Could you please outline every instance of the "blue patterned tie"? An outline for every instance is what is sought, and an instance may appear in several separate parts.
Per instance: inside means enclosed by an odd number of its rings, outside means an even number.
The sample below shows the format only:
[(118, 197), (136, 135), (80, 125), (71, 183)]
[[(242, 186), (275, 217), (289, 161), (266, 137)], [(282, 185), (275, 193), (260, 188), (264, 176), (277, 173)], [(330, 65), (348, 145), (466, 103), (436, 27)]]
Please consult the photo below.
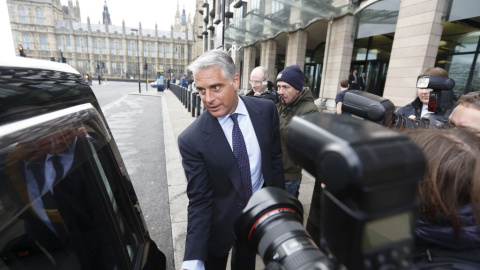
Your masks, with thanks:
[(234, 124), (232, 132), (232, 138), (233, 152), (238, 164), (240, 171), (245, 200), (245, 204), (252, 195), (252, 191), (251, 174), (249, 160), (244, 138), (239, 126), (237, 118), (239, 113), (230, 114), (230, 118), (233, 120)]

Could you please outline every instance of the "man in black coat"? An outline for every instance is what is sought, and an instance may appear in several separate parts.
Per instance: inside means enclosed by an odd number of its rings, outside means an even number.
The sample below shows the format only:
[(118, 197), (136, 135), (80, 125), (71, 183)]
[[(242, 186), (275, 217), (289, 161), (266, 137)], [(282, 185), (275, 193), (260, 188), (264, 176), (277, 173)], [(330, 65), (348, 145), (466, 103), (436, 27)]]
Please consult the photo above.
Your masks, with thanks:
[(354, 90), (358, 90), (359, 88), (359, 84), (358, 71), (355, 69), (349, 76), (348, 82), (350, 86), (350, 89)]
[[(228, 54), (221, 50), (212, 50), (205, 53), (189, 66), (193, 73), (198, 91), (205, 107), (206, 111), (179, 136), (178, 141), (183, 165), (188, 183), (187, 194), (189, 199), (188, 214), (188, 222), (183, 269), (225, 269), (230, 249), (233, 247), (232, 258), (232, 269), (255, 269), (255, 254), (236, 242), (234, 231), (234, 221), (240, 214), (247, 203), (250, 195), (265, 186), (274, 186), (285, 189), (279, 128), (279, 118), (274, 103), (268, 100), (248, 97), (239, 97), (237, 90), (239, 83), (239, 76), (236, 72), (234, 62)], [(249, 164), (246, 168), (236, 149), (239, 136), (235, 129), (236, 125), (240, 128)]]

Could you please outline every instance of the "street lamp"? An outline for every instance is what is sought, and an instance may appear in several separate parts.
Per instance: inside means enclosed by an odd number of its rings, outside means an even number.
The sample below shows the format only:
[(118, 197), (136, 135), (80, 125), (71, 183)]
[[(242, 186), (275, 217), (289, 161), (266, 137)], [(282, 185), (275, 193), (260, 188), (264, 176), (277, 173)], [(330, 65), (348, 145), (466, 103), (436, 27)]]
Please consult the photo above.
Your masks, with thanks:
[(138, 35), (139, 37), (138, 29), (133, 29), (132, 27), (131, 31), (135, 31), (137, 34), (137, 50), (136, 50), (138, 58), (137, 61), (137, 75), (138, 79), (139, 93), (141, 93), (140, 76), (140, 67), (139, 65), (140, 61), (139, 44)]

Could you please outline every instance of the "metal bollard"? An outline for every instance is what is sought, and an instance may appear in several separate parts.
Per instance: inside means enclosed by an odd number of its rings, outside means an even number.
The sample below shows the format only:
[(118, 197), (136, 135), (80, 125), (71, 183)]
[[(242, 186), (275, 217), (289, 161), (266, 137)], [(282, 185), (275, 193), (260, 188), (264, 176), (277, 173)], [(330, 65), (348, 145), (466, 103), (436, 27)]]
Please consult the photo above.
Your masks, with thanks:
[(188, 112), (191, 112), (191, 94), (188, 90), (188, 88), (186, 92), (187, 94), (187, 102)]
[(182, 91), (184, 94), (184, 104), (185, 108), (188, 108), (188, 92), (186, 88), (182, 87), (181, 86)]
[(202, 103), (200, 98), (201, 97), (197, 96), (198, 101), (197, 103), (197, 107), (196, 105), (197, 109), (196, 116), (198, 117), (200, 115), (201, 111), (200, 112), (201, 103)]
[(191, 105), (192, 109), (191, 112), (192, 112), (191, 116), (194, 117), (195, 117), (195, 113), (196, 109), (197, 98), (195, 93), (191, 93), (192, 105), (191, 103), (192, 107)]

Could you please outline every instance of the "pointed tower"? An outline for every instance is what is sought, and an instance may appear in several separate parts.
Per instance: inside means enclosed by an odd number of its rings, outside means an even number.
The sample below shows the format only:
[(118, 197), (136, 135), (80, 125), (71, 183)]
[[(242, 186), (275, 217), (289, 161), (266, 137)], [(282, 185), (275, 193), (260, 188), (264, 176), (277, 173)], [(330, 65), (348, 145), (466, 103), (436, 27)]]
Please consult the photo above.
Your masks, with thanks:
[(187, 25), (186, 16), (185, 10), (185, 6), (184, 5), (181, 17), (181, 26), (185, 26)]
[(175, 27), (179, 27), (181, 24), (181, 20), (179, 6), (178, 0), (177, 1), (177, 7), (175, 15), (175, 21), (174, 25)]
[(108, 7), (106, 1), (107, 0), (105, 0), (104, 9), (104, 10), (102, 14), (103, 20), (103, 24), (107, 25), (111, 25), (111, 21), (110, 16), (108, 9)]

